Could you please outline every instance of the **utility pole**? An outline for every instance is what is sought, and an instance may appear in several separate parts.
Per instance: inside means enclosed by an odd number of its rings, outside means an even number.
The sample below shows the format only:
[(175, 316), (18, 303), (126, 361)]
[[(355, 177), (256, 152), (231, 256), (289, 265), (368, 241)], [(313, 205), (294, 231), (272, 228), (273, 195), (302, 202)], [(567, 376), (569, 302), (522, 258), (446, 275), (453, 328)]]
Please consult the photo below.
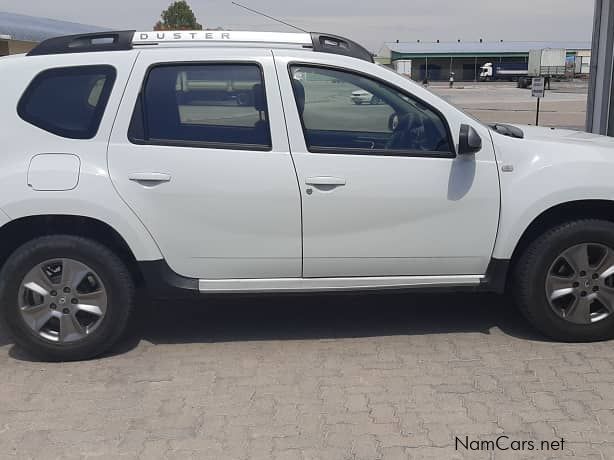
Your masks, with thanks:
[(586, 125), (587, 131), (599, 134), (614, 136), (614, 0), (595, 0), (595, 7), (589, 88)]

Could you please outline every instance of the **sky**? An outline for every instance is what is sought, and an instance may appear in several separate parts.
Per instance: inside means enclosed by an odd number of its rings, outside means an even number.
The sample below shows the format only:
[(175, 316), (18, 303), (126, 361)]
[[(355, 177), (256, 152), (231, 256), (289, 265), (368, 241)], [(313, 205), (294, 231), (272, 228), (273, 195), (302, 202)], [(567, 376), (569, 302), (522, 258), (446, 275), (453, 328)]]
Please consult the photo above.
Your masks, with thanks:
[[(376, 53), (384, 42), (399, 41), (454, 41), (458, 39), (465, 41), (476, 41), (482, 38), (487, 41), (591, 41), (593, 2), (589, 0), (379, 0), (375, 1), (343, 0), (303, 0), (299, 2), (288, 0), (237, 0), (250, 8), (257, 9), (308, 30), (331, 33), (346, 36), (359, 42)], [(0, 11), (46, 17), (118, 29), (150, 30), (171, 0), (112, 0), (94, 1), (72, 0), (0, 0)], [(212, 29), (219, 26), (229, 29), (292, 31), (287, 27), (234, 6), (230, 0), (188, 0), (201, 24)]]

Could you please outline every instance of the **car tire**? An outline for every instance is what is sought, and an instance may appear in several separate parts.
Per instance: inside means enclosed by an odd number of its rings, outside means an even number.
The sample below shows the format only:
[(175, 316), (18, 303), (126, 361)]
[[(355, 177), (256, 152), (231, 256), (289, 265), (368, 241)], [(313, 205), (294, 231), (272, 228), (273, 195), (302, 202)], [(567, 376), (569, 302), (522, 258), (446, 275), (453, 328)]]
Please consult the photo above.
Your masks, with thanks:
[(513, 271), (512, 288), (516, 303), (524, 315), (540, 332), (553, 339), (565, 342), (585, 342), (606, 340), (614, 338), (614, 314), (605, 305), (604, 299), (614, 298), (614, 275), (608, 275), (608, 268), (614, 273), (614, 223), (608, 221), (587, 219), (568, 222), (550, 229), (531, 243), (521, 256)]
[[(99, 355), (108, 350), (119, 338), (126, 328), (134, 302), (135, 291), (133, 279), (125, 263), (107, 247), (91, 239), (68, 235), (53, 235), (36, 238), (24, 244), (11, 254), (0, 272), (0, 312), (16, 344), (39, 359), (51, 361), (70, 361), (88, 359)], [(26, 282), (30, 278), (38, 281)]]

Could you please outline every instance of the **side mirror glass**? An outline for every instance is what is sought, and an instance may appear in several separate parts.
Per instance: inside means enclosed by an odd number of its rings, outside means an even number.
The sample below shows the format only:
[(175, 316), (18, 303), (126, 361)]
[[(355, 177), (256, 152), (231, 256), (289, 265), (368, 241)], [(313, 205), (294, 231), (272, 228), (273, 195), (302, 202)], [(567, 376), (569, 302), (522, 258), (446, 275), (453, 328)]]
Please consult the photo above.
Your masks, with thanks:
[(459, 155), (474, 154), (480, 151), (482, 147), (482, 139), (474, 128), (466, 124), (462, 124), (460, 128), (459, 145)]

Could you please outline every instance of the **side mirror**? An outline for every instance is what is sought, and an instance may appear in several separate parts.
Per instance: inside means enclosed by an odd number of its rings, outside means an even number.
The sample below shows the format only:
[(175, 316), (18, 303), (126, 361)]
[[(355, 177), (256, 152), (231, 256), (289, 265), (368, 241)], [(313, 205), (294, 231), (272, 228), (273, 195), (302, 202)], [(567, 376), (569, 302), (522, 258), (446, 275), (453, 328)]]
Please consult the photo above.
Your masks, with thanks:
[(460, 128), (459, 145), (459, 155), (463, 155), (474, 154), (480, 151), (482, 147), (482, 142), (481, 138), (477, 132), (474, 128), (466, 124), (462, 124)]

